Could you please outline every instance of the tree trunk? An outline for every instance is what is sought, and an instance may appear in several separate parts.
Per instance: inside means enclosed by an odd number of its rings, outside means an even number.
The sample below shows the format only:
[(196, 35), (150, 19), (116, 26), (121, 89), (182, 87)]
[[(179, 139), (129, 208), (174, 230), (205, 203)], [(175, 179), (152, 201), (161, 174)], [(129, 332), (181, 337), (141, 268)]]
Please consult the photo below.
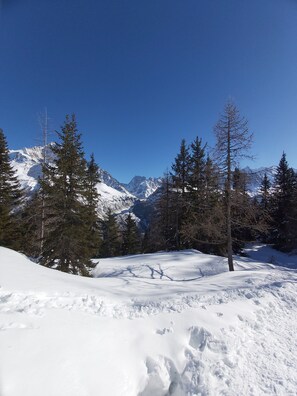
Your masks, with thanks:
[(227, 245), (228, 259), (229, 271), (234, 271), (233, 258), (232, 243), (232, 239), (231, 216), (231, 163), (231, 137), (230, 124), (230, 120), (228, 120), (228, 142), (227, 165), (227, 184), (226, 188), (227, 208)]

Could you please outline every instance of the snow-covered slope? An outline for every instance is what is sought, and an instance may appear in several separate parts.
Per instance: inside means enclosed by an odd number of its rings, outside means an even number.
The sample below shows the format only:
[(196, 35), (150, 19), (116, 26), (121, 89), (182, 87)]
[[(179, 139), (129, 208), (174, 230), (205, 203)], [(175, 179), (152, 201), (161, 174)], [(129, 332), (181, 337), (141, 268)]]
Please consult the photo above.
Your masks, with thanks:
[(147, 198), (155, 192), (162, 184), (162, 178), (152, 178), (154, 177), (147, 178), (143, 176), (136, 176), (132, 178), (132, 179), (128, 184), (124, 184), (125, 188), (132, 194), (136, 196), (137, 198), (141, 199), (145, 199)]
[(21, 150), (10, 150), (10, 157), (12, 166), (15, 170), (22, 187), (28, 195), (31, 195), (38, 186), (38, 179), (41, 175), (41, 166), (43, 159), (45, 149), (46, 151), (47, 158), (52, 159), (53, 155), (49, 144), (46, 148), (41, 146), (37, 146), (30, 148), (25, 148)]
[(297, 276), (295, 270), (264, 264), (245, 258), (236, 258), (235, 273), (228, 273), (226, 260), (220, 257), (205, 255), (195, 251), (152, 254), (100, 260), (94, 271), (95, 278), (82, 278), (41, 267), (16, 252), (0, 247), (0, 396), (115, 396), (161, 396), (295, 395), (297, 390), (297, 331)]

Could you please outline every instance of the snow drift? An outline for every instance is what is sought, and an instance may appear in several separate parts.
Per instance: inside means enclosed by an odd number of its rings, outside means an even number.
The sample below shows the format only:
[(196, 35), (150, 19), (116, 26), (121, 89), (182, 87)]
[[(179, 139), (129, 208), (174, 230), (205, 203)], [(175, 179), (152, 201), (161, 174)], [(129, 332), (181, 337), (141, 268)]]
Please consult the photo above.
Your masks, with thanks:
[(134, 396), (248, 395), (295, 395), (297, 390), (297, 364), (296, 360), (297, 342), (296, 326), (297, 320), (297, 279), (296, 270), (258, 262), (245, 258), (236, 258), (235, 273), (228, 273), (225, 259), (192, 251), (152, 254), (100, 260), (93, 272), (94, 278), (84, 278), (41, 267), (16, 252), (0, 247), (0, 396), (85, 396), (112, 395)]

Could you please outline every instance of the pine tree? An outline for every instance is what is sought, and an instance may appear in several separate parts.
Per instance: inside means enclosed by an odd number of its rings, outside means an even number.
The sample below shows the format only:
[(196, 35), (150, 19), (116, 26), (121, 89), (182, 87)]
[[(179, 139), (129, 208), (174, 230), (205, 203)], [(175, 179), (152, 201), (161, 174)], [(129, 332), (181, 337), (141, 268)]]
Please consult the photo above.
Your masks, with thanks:
[(216, 137), (216, 150), (217, 160), (220, 167), (222, 177), (224, 182), (225, 188), (226, 220), (226, 243), (227, 249), (229, 270), (234, 272), (233, 257), (232, 234), (232, 174), (234, 167), (238, 165), (238, 161), (243, 157), (247, 157), (247, 151), (250, 149), (252, 141), (252, 134), (249, 133), (247, 121), (244, 117), (241, 116), (235, 104), (230, 101), (225, 106), (224, 112), (218, 121), (214, 129)]
[(186, 247), (182, 240), (181, 233), (181, 227), (186, 215), (187, 205), (186, 198), (186, 194), (189, 184), (190, 156), (189, 148), (186, 144), (185, 138), (183, 139), (180, 146), (180, 151), (176, 157), (174, 162), (172, 165), (172, 191), (174, 196), (175, 208), (175, 248), (178, 250), (183, 247)]
[(93, 257), (98, 256), (99, 254), (99, 248), (101, 241), (100, 233), (99, 224), (97, 213), (99, 198), (99, 194), (97, 188), (97, 184), (100, 182), (98, 170), (98, 166), (95, 161), (93, 153), (87, 165), (87, 169), (85, 191), (85, 215), (84, 215), (86, 230), (88, 235), (87, 240), (90, 252), (91, 252)]
[(184, 240), (186, 240), (189, 247), (198, 249), (206, 253), (222, 253), (223, 237), (222, 226), (224, 223), (224, 218), (222, 214), (222, 207), (220, 197), (218, 179), (218, 173), (212, 161), (208, 155), (205, 160), (205, 145), (202, 149), (201, 140), (198, 147), (197, 143), (193, 146), (197, 149), (193, 153), (197, 159), (195, 162), (196, 174), (195, 183), (192, 184), (190, 176), (189, 193), (187, 198), (188, 206), (187, 215), (182, 225), (182, 235)]
[(184, 140), (183, 138), (180, 147), (180, 151), (176, 157), (174, 162), (172, 165), (173, 174), (172, 172), (173, 183), (174, 187), (180, 191), (183, 196), (187, 188), (189, 179), (190, 157), (189, 148), (186, 144), (185, 138)]
[(191, 144), (191, 151), (189, 159), (189, 167), (188, 174), (189, 172), (188, 181), (189, 179), (188, 185), (189, 183), (188, 189), (192, 192), (194, 192), (196, 196), (204, 189), (205, 183), (205, 168), (206, 164), (205, 155), (205, 151), (206, 145), (202, 145), (202, 139), (197, 137)]
[(269, 207), (270, 204), (271, 194), (270, 192), (271, 184), (269, 180), (266, 171), (265, 173), (261, 183), (260, 190), (260, 205), (263, 210), (267, 211)]
[(234, 252), (240, 253), (245, 243), (254, 239), (255, 232), (260, 230), (260, 223), (258, 219), (258, 209), (256, 203), (248, 193), (248, 175), (237, 167), (235, 167), (232, 176), (232, 181), (233, 187), (231, 192), (232, 200), (231, 212), (232, 222), (232, 239)]
[(119, 228), (115, 218), (110, 209), (109, 209), (107, 213), (106, 220), (102, 221), (102, 238), (103, 238), (100, 256), (105, 257), (112, 257), (117, 256), (121, 254), (121, 246), (122, 242)]
[(43, 240), (41, 233), (41, 228), (44, 210), (42, 198), (39, 190), (37, 190), (33, 196), (26, 202), (22, 211), (21, 221), (21, 225), (23, 233), (22, 240), (22, 244), (21, 249), (26, 255), (36, 259), (39, 257), (41, 252), (40, 248), (41, 244), (41, 239)]
[(17, 216), (22, 194), (20, 186), (15, 173), (10, 163), (9, 152), (5, 136), (2, 129), (0, 129), (0, 245), (11, 248), (19, 249), (21, 237), (19, 225), (19, 220)]
[(275, 175), (273, 187), (274, 191), (272, 199), (272, 203), (273, 207), (272, 212), (273, 224), (272, 241), (277, 249), (288, 251), (296, 247), (295, 242), (296, 219), (295, 212), (296, 180), (296, 176), (292, 168), (289, 167), (285, 153), (283, 153)]
[(159, 193), (159, 197), (156, 204), (155, 212), (148, 231), (148, 244), (150, 247), (151, 251), (165, 250), (168, 251), (177, 249), (176, 242), (176, 227), (177, 221), (176, 198), (177, 193), (173, 188), (172, 178), (168, 172), (165, 173)]
[(88, 275), (88, 267), (92, 265), (90, 259), (92, 255), (88, 242), (89, 234), (89, 225), (86, 216), (85, 203), (87, 200), (86, 189), (87, 169), (81, 142), (81, 136), (78, 132), (74, 114), (71, 117), (67, 116), (60, 132), (57, 132), (60, 142), (53, 146), (52, 150), (55, 156), (54, 164), (50, 165), (46, 164), (44, 171), (46, 176), (41, 182), (41, 188), (45, 198), (46, 218), (48, 231), (44, 241), (41, 263), (46, 266), (56, 268), (62, 271), (75, 274)]
[(139, 231), (137, 225), (135, 221), (132, 217), (131, 213), (130, 212), (126, 218), (123, 231), (123, 242), (122, 249), (123, 255), (136, 254), (140, 252), (141, 246), (141, 240)]

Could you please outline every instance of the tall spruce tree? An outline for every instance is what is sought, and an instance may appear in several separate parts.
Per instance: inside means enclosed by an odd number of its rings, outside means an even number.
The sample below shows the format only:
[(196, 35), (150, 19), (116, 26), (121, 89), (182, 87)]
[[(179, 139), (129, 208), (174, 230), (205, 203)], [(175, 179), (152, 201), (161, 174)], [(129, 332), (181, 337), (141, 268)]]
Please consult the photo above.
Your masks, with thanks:
[(109, 208), (107, 212), (106, 219), (101, 223), (102, 235), (102, 245), (100, 253), (100, 256), (105, 257), (112, 257), (116, 256), (121, 255), (121, 244), (122, 244), (120, 232), (115, 216)]
[(295, 238), (296, 222), (295, 210), (296, 204), (295, 200), (296, 194), (296, 176), (293, 169), (289, 167), (285, 153), (283, 153), (276, 172), (273, 185), (272, 210), (273, 227), (272, 236), (272, 241), (277, 249), (288, 251), (296, 247), (296, 236)]
[(123, 231), (123, 242), (122, 249), (123, 255), (136, 254), (140, 252), (141, 248), (141, 240), (139, 231), (137, 225), (135, 221), (132, 217), (131, 213), (130, 212), (126, 218)]
[(89, 236), (89, 224), (86, 220), (86, 201), (88, 201), (86, 186), (87, 172), (87, 168), (81, 141), (81, 136), (78, 132), (75, 115), (67, 116), (61, 131), (57, 132), (60, 142), (53, 146), (52, 150), (55, 156), (54, 164), (50, 165), (46, 164), (44, 170), (46, 177), (41, 182), (42, 193), (44, 194), (48, 229), (43, 245), (41, 264), (74, 274), (88, 275), (88, 267), (92, 265), (90, 259), (92, 255), (88, 240)]
[(201, 139), (196, 138), (191, 145), (191, 162), (189, 182), (187, 198), (187, 215), (184, 220), (182, 226), (182, 232), (183, 239), (186, 239), (189, 247), (198, 249), (207, 253), (222, 253), (222, 226), (223, 220), (218, 181), (218, 172), (209, 156), (206, 157), (205, 149), (206, 145), (203, 146)]
[(87, 165), (86, 181), (85, 188), (85, 214), (84, 216), (85, 220), (85, 224), (87, 231), (88, 235), (87, 239), (89, 248), (92, 255), (94, 257), (99, 255), (99, 249), (101, 241), (99, 222), (97, 214), (98, 205), (99, 201), (99, 194), (97, 189), (97, 185), (100, 181), (99, 174), (98, 170), (99, 170), (98, 166), (95, 161), (94, 154), (91, 154), (91, 158)]
[(260, 205), (263, 210), (268, 211), (270, 204), (271, 195), (270, 191), (271, 187), (271, 183), (268, 177), (266, 171), (261, 182), (260, 191)]
[(264, 230), (259, 232), (259, 237), (261, 241), (266, 243), (271, 241), (272, 219), (272, 200), (271, 183), (268, 177), (266, 171), (262, 179), (259, 191), (259, 198), (255, 204), (258, 208), (259, 216), (259, 223), (262, 223), (264, 227)]
[(185, 139), (182, 139), (179, 152), (174, 161), (172, 165), (172, 184), (174, 196), (175, 208), (175, 249), (179, 250), (181, 248), (186, 247), (182, 239), (181, 232), (182, 224), (185, 218), (187, 209), (186, 194), (189, 183), (190, 155), (189, 148), (186, 143)]
[(249, 133), (247, 120), (241, 116), (238, 109), (234, 103), (230, 101), (225, 106), (224, 112), (219, 119), (214, 129), (216, 137), (216, 153), (218, 164), (220, 168), (222, 178), (225, 188), (225, 202), (226, 206), (225, 210), (226, 214), (226, 241), (229, 271), (234, 271), (233, 258), (232, 227), (232, 173), (241, 158), (248, 156), (247, 153), (251, 146), (252, 140), (252, 134)]
[(176, 195), (177, 193), (173, 188), (172, 178), (168, 172), (166, 172), (163, 179), (162, 184), (159, 190), (159, 196), (156, 203), (154, 214), (148, 232), (148, 243), (151, 251), (165, 250), (168, 251), (176, 249), (176, 225), (177, 221), (176, 200)]
[(2, 129), (0, 129), (0, 245), (11, 248), (19, 249), (21, 240), (21, 236), (19, 224), (19, 219), (17, 218), (17, 214), (22, 194), (20, 186), (15, 173), (10, 163), (8, 146), (7, 145), (6, 138)]

